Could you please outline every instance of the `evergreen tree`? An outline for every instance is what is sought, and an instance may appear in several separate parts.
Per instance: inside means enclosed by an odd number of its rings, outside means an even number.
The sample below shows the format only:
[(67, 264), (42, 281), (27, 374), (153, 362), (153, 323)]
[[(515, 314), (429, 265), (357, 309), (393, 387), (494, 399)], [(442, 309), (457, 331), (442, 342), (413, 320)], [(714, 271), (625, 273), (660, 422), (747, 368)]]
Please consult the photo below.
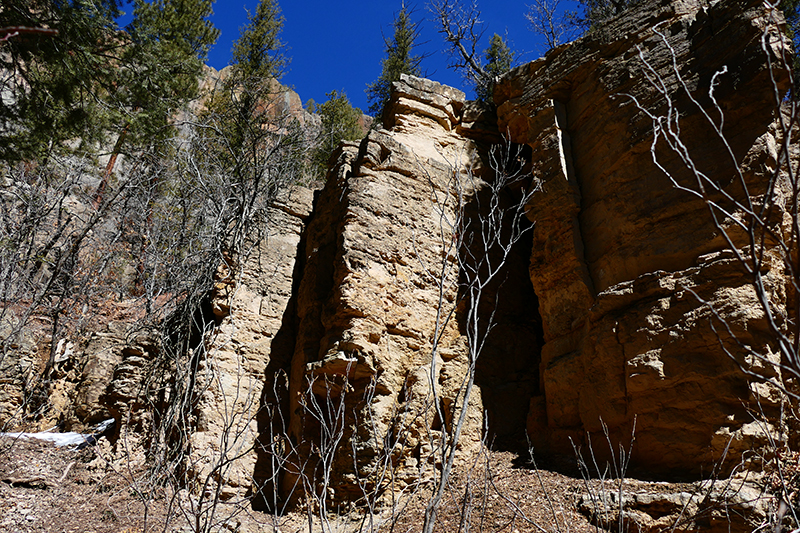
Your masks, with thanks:
[(284, 20), (278, 3), (274, 0), (261, 0), (254, 14), (248, 12), (248, 24), (241, 29), (239, 39), (233, 44), (230, 75), (212, 96), (207, 117), (213, 117), (223, 145), (222, 150), (228, 152), (230, 157), (237, 157), (237, 152), (263, 135), (261, 131), (283, 111), (273, 104), (267, 107), (266, 102), (273, 102), (282, 89), (278, 82), (289, 62), (285, 52), (285, 45), (280, 37)]
[(12, 32), (1, 36), (0, 68), (16, 75), (4, 77), (0, 85), (5, 96), (0, 103), (0, 158), (8, 160), (36, 157), (53, 148), (59, 149), (65, 139), (80, 139), (87, 147), (101, 140), (109, 132), (118, 131), (117, 152), (125, 138), (151, 142), (165, 127), (176, 109), (197, 93), (197, 79), (208, 48), (216, 40), (217, 32), (206, 19), (211, 13), (211, 0), (157, 0), (151, 3), (135, 0), (133, 22), (126, 28), (120, 28), (116, 21), (121, 14), (119, 0), (61, 2), (57, 0), (9, 0), (0, 11), (0, 27), (11, 28), (20, 26), (47, 30), (48, 33), (20, 34)]
[(312, 163), (321, 175), (325, 172), (327, 163), (331, 153), (338, 147), (342, 140), (358, 140), (364, 135), (359, 123), (362, 113), (360, 109), (352, 107), (345, 93), (334, 90), (326, 94), (328, 100), (324, 103), (317, 106), (317, 111), (321, 117), (322, 126), (317, 145), (312, 154)]
[(198, 82), (209, 49), (217, 39), (219, 32), (208, 19), (212, 13), (212, 0), (134, 0), (133, 20), (127, 29), (133, 43), (123, 51), (123, 64), (126, 68), (120, 69), (120, 89), (115, 94), (119, 102), (118, 108), (126, 110), (126, 116), (118, 121), (131, 132), (134, 141), (138, 144), (155, 140), (169, 132), (168, 124), (178, 109), (198, 95)]
[[(208, 126), (206, 145), (198, 158), (213, 158), (215, 167), (224, 169), (225, 173), (244, 190), (262, 184), (268, 188), (288, 177), (300, 174), (299, 168), (305, 165), (307, 153), (297, 148), (306, 145), (305, 132), (292, 112), (283, 103), (284, 87), (278, 82), (290, 60), (285, 54), (285, 45), (280, 37), (284, 20), (277, 0), (261, 0), (254, 14), (248, 13), (248, 24), (241, 29), (240, 36), (233, 46), (231, 73), (212, 94), (205, 113), (200, 117)], [(283, 176), (274, 174), (276, 167), (282, 167)]]
[[(0, 15), (0, 27), (7, 28), (0, 46), (0, 69), (13, 75), (4, 75), (0, 84), (3, 96), (0, 100), (0, 159), (13, 160), (40, 155), (51, 145), (65, 139), (80, 137), (89, 143), (97, 140), (102, 129), (98, 102), (114, 88), (115, 72), (106, 58), (126, 43), (125, 35), (121, 35), (116, 43), (112, 38), (117, 26), (113, 20), (121, 14), (116, 0), (95, 2), (89, 7), (82, 3), (20, 0), (4, 0)], [(49, 32), (25, 34), (13, 31), (17, 27), (45, 29)]]
[(112, 117), (112, 126), (118, 133), (105, 173), (96, 194), (95, 205), (99, 206), (112, 173), (117, 157), (122, 151), (126, 142), (135, 146), (152, 145), (167, 138), (172, 132), (170, 124), (175, 112), (198, 95), (198, 81), (209, 48), (217, 39), (219, 32), (207, 19), (212, 13), (211, 6), (212, 0), (134, 0), (133, 22), (126, 28), (131, 41), (122, 49), (118, 66), (116, 89), (108, 95), (113, 104), (108, 107)]
[(248, 12), (248, 23), (241, 31), (239, 39), (234, 43), (232, 51), (232, 64), (234, 68), (233, 83), (241, 83), (247, 80), (257, 80), (264, 81), (271, 78), (278, 80), (282, 77), (289, 61), (285, 53), (285, 44), (281, 41), (280, 36), (284, 21), (279, 5), (275, 0), (261, 0), (254, 15)]
[(415, 42), (419, 35), (419, 24), (411, 21), (411, 14), (403, 4), (393, 23), (394, 33), (391, 40), (384, 39), (386, 47), (386, 57), (382, 61), (382, 71), (380, 77), (366, 89), (370, 104), (369, 111), (379, 121), (391, 94), (391, 83), (399, 80), (401, 74), (420, 76), (420, 65), (424, 57), (412, 54)]
[(486, 63), (483, 69), (486, 75), (476, 82), (476, 94), (478, 99), (491, 104), (496, 79), (503, 74), (510, 70), (515, 59), (515, 54), (501, 36), (495, 33), (490, 41), (490, 45), (485, 51), (484, 56)]

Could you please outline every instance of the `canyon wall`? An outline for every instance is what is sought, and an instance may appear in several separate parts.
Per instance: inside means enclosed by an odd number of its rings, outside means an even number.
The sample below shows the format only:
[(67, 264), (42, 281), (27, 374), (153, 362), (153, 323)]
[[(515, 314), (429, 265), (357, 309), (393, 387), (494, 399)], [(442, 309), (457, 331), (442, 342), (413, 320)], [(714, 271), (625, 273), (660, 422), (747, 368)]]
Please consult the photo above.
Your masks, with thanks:
[[(634, 102), (656, 114), (666, 105), (647, 77), (644, 59), (674, 98), (684, 137), (699, 168), (720, 183), (731, 178), (729, 147), (753, 191), (763, 187), (776, 163), (775, 92), (786, 93), (787, 76), (776, 72), (774, 88), (766, 60), (784, 52), (773, 38), (761, 49), (769, 11), (759, 2), (656, 1), (642, 6), (502, 77), (495, 86), (494, 107), (466, 101), (462, 91), (408, 75), (396, 83), (382, 125), (358, 143), (344, 143), (333, 156), (323, 190), (296, 187), (272, 208), (266, 238), (253, 244), (253, 255), (220, 274), (205, 313), (213, 327), (201, 334), (206, 356), (194, 360), (186, 471), (216, 489), (223, 500), (252, 497), (267, 508), (311, 490), (337, 501), (356, 501), (382, 491), (395, 491), (433, 477), (459, 419), (469, 376), (476, 377), (458, 445), (458, 457), (467, 457), (485, 442), (516, 451), (531, 443), (535, 453), (565, 454), (608, 431), (610, 442), (628, 443), (635, 428), (634, 467), (648, 474), (695, 477), (709, 471), (730, 445), (729, 464), (766, 437), (747, 409), (755, 407), (776, 418), (783, 398), (772, 388), (748, 382), (742, 368), (782, 380), (777, 368), (747, 357), (741, 346), (728, 342), (726, 355), (711, 319), (716, 311), (743, 345), (767, 346), (770, 337), (751, 286), (701, 201), (676, 187), (653, 161), (653, 122)], [(114, 323), (82, 345), (59, 352), (51, 401), (76, 423), (90, 424), (110, 415), (117, 419), (119, 454), (145, 449), (152, 424), (140, 399), (146, 366), (159, 346), (143, 336), (130, 338), (122, 325)], [(727, 146), (716, 137), (701, 110), (712, 110), (708, 84), (722, 67), (715, 94), (724, 114)], [(788, 317), (784, 274), (776, 261), (764, 274), (777, 308)], [(467, 265), (503, 264), (495, 279), (476, 296)], [(481, 232), (498, 212), (507, 216), (495, 239), (511, 244), (500, 251), (480, 241)], [(18, 408), (24, 383), (16, 377), (0, 396), (0, 415)], [(681, 179), (689, 180), (675, 154), (658, 144), (655, 159)], [(26, 340), (5, 364), (22, 366), (35, 357), (36, 345)], [(498, 175), (521, 175), (512, 186), (493, 192)], [(476, 344), (471, 316), (476, 317), (480, 342)], [(734, 234), (736, 246), (746, 244), (744, 235)]]
[[(393, 96), (383, 120), (386, 128), (372, 132), (357, 146), (345, 145), (332, 167), (307, 232), (304, 273), (299, 287), (297, 341), (289, 373), (289, 436), (307, 476), (318, 481), (309, 471), (319, 468), (317, 461), (331, 465), (330, 495), (338, 501), (362, 498), (361, 486), (376, 483), (398, 487), (431, 476), (443, 430), (453, 428), (453, 411), (467, 369), (466, 340), (453, 314), (459, 294), (454, 222), (462, 205), (479, 188), (477, 147), (470, 139), (456, 132), (465, 98), (463, 92), (418, 78), (404, 77), (393, 88)], [(463, 448), (474, 449), (481, 441), (482, 403), (478, 391), (474, 392), (464, 430)], [(285, 493), (298, 483), (297, 477), (288, 473), (283, 483)], [(460, 198), (453, 184), (463, 184)], [(437, 359), (431, 372), (431, 358)]]
[[(655, 87), (658, 82), (673, 97), (673, 113), (680, 118), (681, 136), (698, 168), (717, 183), (730, 182), (737, 173), (727, 150), (742, 164), (742, 171), (755, 196), (762, 193), (776, 164), (776, 94), (785, 94), (789, 83), (785, 72), (775, 72), (775, 86), (767, 64), (778, 64), (782, 49), (775, 27), (767, 28), (769, 12), (758, 2), (679, 2), (651, 2), (503, 77), (495, 92), (500, 131), (532, 149), (532, 172), (542, 180), (542, 189), (529, 202), (528, 216), (536, 223), (530, 265), (531, 280), (539, 300), (545, 341), (541, 356), (540, 393), (531, 399), (527, 430), (536, 449), (568, 452), (570, 438), (582, 442), (590, 432), (602, 438), (603, 424), (609, 426), (613, 441), (629, 442), (635, 421), (634, 463), (645, 470), (695, 475), (721, 459), (731, 438), (730, 460), (759, 443), (749, 407), (774, 412), (780, 397), (766, 387), (748, 384), (739, 367), (769, 376), (776, 371), (747, 356), (745, 346), (767, 346), (769, 335), (749, 279), (731, 255), (704, 202), (674, 185), (653, 160), (653, 122), (636, 104), (656, 115), (667, 112), (667, 105)], [(655, 160), (674, 175), (681, 186), (691, 187), (694, 177), (662, 140), (655, 148)], [(711, 323), (713, 307), (743, 346), (725, 339), (732, 356), (727, 356)], [(780, 315), (783, 277), (779, 264), (766, 273)], [(703, 112), (717, 119), (723, 112), (726, 146), (711, 127)], [(714, 109), (708, 95), (712, 76), (719, 71), (715, 95), (721, 109)], [(737, 246), (749, 245), (746, 234), (731, 232)], [(762, 51), (762, 34), (768, 44)]]
[[(787, 51), (768, 21), (771, 14), (760, 2), (662, 2), (636, 8), (589, 34), (505, 75), (496, 86), (497, 131), (524, 148), (516, 157), (539, 185), (525, 207), (533, 227), (532, 242), (519, 242), (517, 252), (530, 250), (526, 276), (520, 262), (509, 261), (502, 298), (510, 307), (493, 316), (498, 328), (489, 338), (476, 372), (481, 395), (471, 403), (471, 425), (461, 442), (466, 450), (481, 437), (481, 412), (487, 413), (486, 435), (516, 445), (514, 427), (525, 417), (527, 437), (537, 452), (572, 454), (572, 446), (599, 437), (615, 443), (628, 444), (635, 433), (632, 465), (641, 472), (669, 476), (698, 476), (720, 462), (730, 469), (744, 451), (766, 444), (765, 428), (754, 421), (751, 408), (776, 418), (782, 399), (775, 389), (747, 381), (743, 369), (782, 381), (779, 369), (747, 355), (746, 346), (768, 346), (770, 335), (749, 278), (733, 258), (705, 203), (673, 184), (658, 164), (688, 185), (693, 178), (663, 142), (651, 151), (654, 124), (643, 108), (658, 115), (667, 107), (645, 72), (656, 74), (681, 118), (682, 137), (701, 172), (722, 183), (736, 172), (729, 150), (756, 197), (771, 177), (780, 132), (775, 128), (776, 95), (788, 89), (787, 74), (768, 70)], [(306, 456), (321, 428), (308, 421), (308, 393), (330, 402), (351, 386), (341, 444), (358, 453), (355, 464), (337, 463), (335, 492), (357, 498), (357, 479), (367, 479), (384, 453), (375, 437), (398, 431), (407, 439), (391, 464), (402, 480), (435, 445), (442, 422), (422, 414), (430, 397), (431, 342), (439, 310), (446, 309), (452, 297), (439, 298), (435, 276), (426, 271), (453, 236), (444, 232), (436, 208), (448, 187), (447, 174), (471, 171), (489, 183), (497, 169), (490, 168), (485, 123), (489, 115), (463, 104), (451, 89), (406, 77), (395, 88), (385, 126), (342, 155), (331, 174), (309, 230), (305, 270), (298, 297), (300, 326), (290, 374), (291, 435)], [(459, 387), (470, 357), (465, 327), (456, 320), (435, 373), (449, 414)], [(785, 313), (784, 274), (776, 261), (765, 274), (778, 314)], [(708, 87), (718, 71), (715, 97), (724, 115), (724, 143), (703, 114), (713, 111)], [(464, 198), (463, 210), (480, 203), (479, 187)], [(748, 245), (747, 235), (732, 233), (736, 246)], [(413, 420), (398, 430), (397, 419)]]

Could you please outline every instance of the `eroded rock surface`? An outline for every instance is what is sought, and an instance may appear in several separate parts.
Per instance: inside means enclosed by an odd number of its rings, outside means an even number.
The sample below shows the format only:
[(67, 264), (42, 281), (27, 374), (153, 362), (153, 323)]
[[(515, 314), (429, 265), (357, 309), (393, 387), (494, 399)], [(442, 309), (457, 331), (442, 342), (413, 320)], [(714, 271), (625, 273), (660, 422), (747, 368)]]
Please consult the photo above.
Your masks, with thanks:
[(578, 510), (589, 518), (595, 525), (608, 530), (620, 529), (645, 533), (653, 533), (667, 530), (679, 533), (698, 531), (744, 533), (753, 531), (770, 520), (770, 498), (766, 496), (763, 486), (763, 479), (751, 479), (752, 475), (739, 475), (726, 480), (708, 480), (691, 484), (674, 485), (662, 482), (646, 482), (630, 480), (590, 480), (586, 485), (589, 491), (578, 498)]
[[(430, 366), (439, 309), (446, 315), (455, 305), (457, 282), (453, 230), (445, 220), (453, 220), (462, 200), (454, 196), (453, 180), (463, 180), (465, 198), (475, 193), (466, 176), (473, 176), (478, 162), (474, 142), (455, 132), (464, 102), (464, 93), (427, 80), (405, 76), (393, 87), (393, 98), (383, 122), (391, 129), (373, 131), (357, 146), (345, 145), (331, 171), (309, 228), (303, 259), (306, 264), (298, 295), (299, 330), (291, 366), (289, 408), (291, 441), (297, 444), (300, 463), (311, 459), (305, 475), (318, 482), (312, 471), (322, 460), (332, 465), (330, 491), (335, 499), (356, 499), (362, 496), (359, 481), (371, 484), (385, 470), (381, 484), (392, 483), (396, 489), (430, 475), (439, 433), (453, 422), (439, 419), (432, 403)], [(443, 412), (449, 413), (466, 371), (465, 340), (455, 319), (446, 320), (440, 315), (441, 339), (438, 348), (435, 381)], [(482, 404), (478, 391), (473, 394), (462, 442), (465, 449), (477, 447), (481, 436)], [(289, 475), (283, 484), (285, 493), (298, 483), (297, 477)]]
[[(506, 75), (496, 89), (500, 131), (508, 131), (513, 141), (529, 145), (533, 151), (532, 172), (543, 180), (541, 192), (532, 197), (527, 215), (536, 223), (529, 271), (540, 305), (545, 341), (541, 355), (541, 393), (532, 399), (527, 428), (535, 448), (560, 452), (570, 449), (568, 437), (584, 442), (587, 432), (602, 435), (602, 424), (609, 426), (613, 442), (629, 440), (636, 420), (634, 460), (642, 469), (694, 475), (721, 459), (730, 436), (738, 452), (757, 443), (759, 437), (747, 434), (745, 425), (753, 420), (743, 404), (759, 402), (770, 413), (779, 399), (765, 388), (749, 386), (737, 363), (763, 374), (772, 372), (731, 346), (736, 362), (720, 348), (719, 337), (710, 326), (711, 310), (698, 299), (712, 303), (744, 345), (766, 346), (766, 328), (751, 286), (713, 224), (704, 203), (676, 188), (654, 163), (650, 151), (653, 135), (652, 121), (632, 103), (634, 98), (645, 108), (658, 112), (665, 105), (644, 75), (643, 57), (675, 96), (684, 139), (701, 170), (720, 182), (734, 172), (724, 144), (718, 140), (699, 110), (681, 91), (673, 60), (692, 95), (709, 110), (708, 90), (711, 76), (727, 65), (727, 73), (720, 76), (715, 94), (723, 109), (728, 143), (755, 192), (764, 186), (770, 170), (760, 163), (774, 157), (774, 92), (761, 43), (768, 12), (760, 2), (652, 2), (615, 19), (592, 33)], [(692, 179), (662, 142), (656, 153), (661, 164), (686, 180)], [(777, 265), (766, 276), (780, 302), (782, 271)], [(777, 73), (778, 92), (785, 91), (787, 76)], [(774, 61), (781, 51), (776, 43), (767, 52)], [(743, 235), (736, 234), (736, 246), (748, 244)]]
[(302, 233), (312, 209), (314, 190), (299, 185), (280, 198), (270, 210), (266, 233), (256, 242), (245, 263), (240, 265), (232, 261), (230, 266), (220, 270), (211, 304), (216, 324), (206, 338), (206, 357), (200, 363), (198, 370), (198, 385), (202, 393), (195, 410), (196, 425), (190, 437), (189, 474), (203, 483), (209, 478), (220, 485), (220, 499), (251, 497), (262, 489), (256, 479), (257, 445), (260, 421), (274, 414), (273, 387), (276, 372), (287, 367), (285, 344), (291, 344), (293, 331), (286, 331), (287, 324), (293, 323), (290, 317), (295, 311), (293, 297), (296, 286), (296, 261)]
[[(679, 87), (672, 60), (691, 91), (704, 106), (712, 74), (727, 66), (715, 93), (724, 110), (730, 148), (756, 190), (774, 165), (779, 135), (773, 123), (773, 92), (760, 43), (766, 17), (762, 2), (682, 2), (653, 1), (503, 77), (495, 91), (496, 112), (466, 100), (461, 91), (409, 76), (396, 83), (382, 129), (371, 131), (361, 143), (344, 143), (334, 155), (323, 191), (298, 188), (274, 205), (265, 238), (252, 242), (254, 253), (241, 265), (232, 257), (220, 272), (207, 312), (210, 326), (200, 337), (205, 355), (193, 368), (185, 466), (190, 478), (217, 487), (222, 501), (251, 496), (267, 506), (309, 490), (333, 501), (357, 501), (431, 479), (440, 461), (440, 436), (452, 428), (469, 362), (457, 263), (459, 235), (452, 224), (462, 212), (480, 216), (486, 181), (491, 179), (490, 150), (505, 135), (522, 148), (512, 159), (542, 186), (525, 207), (532, 229), (511, 250), (501, 282), (487, 288), (488, 301), (498, 302), (481, 312), (497, 322), (482, 351), (459, 450), (467, 456), (487, 437), (504, 446), (517, 445), (528, 437), (536, 451), (572, 454), (573, 446), (592, 442), (598, 456), (607, 451), (606, 441), (627, 443), (635, 429), (632, 468), (674, 476), (697, 476), (727, 454), (730, 461), (784, 433), (767, 423), (754, 423), (746, 407), (757, 403), (767, 418), (775, 416), (782, 399), (765, 385), (749, 385), (738, 365), (781, 379), (780, 373), (734, 350), (735, 360), (726, 355), (710, 322), (709, 301), (743, 344), (766, 345), (766, 327), (749, 282), (710, 220), (705, 205), (675, 187), (652, 161), (652, 122), (632, 101), (652, 110), (663, 106), (643, 76), (643, 56), (671, 91)], [(112, 415), (120, 424), (118, 441), (142, 461), (153, 423), (141, 393), (159, 343), (111, 324), (83, 345), (59, 350), (51, 402), (85, 425)], [(714, 140), (698, 109), (685, 97), (676, 100), (684, 131), (702, 169), (720, 180), (726, 175), (726, 147)], [(646, 527), (659, 528), (694, 499), (680, 494), (634, 497)], [(25, 401), (24, 380), (9, 377), (0, 396), (0, 424)], [(16, 352), (1, 363), (31, 372), (43, 356), (33, 340), (22, 338)], [(785, 305), (783, 273), (776, 261), (764, 275), (779, 308)], [(500, 206), (513, 205), (529, 184), (506, 192)], [(658, 158), (666, 168), (678, 169), (674, 154), (659, 150)], [(301, 113), (299, 100), (288, 91), (282, 105)], [(787, 80), (777, 77), (779, 93)]]

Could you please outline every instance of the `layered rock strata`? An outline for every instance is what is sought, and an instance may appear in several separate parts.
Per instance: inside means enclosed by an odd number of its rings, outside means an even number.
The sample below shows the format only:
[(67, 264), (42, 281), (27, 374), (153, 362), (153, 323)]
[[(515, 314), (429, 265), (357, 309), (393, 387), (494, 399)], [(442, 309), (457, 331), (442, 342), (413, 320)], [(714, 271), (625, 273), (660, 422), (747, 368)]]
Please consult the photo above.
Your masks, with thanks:
[[(363, 487), (400, 488), (432, 474), (442, 432), (452, 429), (468, 367), (466, 340), (455, 313), (459, 298), (456, 220), (481, 186), (481, 165), (474, 142), (455, 131), (459, 126), (465, 95), (460, 91), (425, 80), (405, 76), (393, 86), (393, 96), (383, 120), (387, 128), (370, 132), (358, 147), (345, 145), (332, 168), (309, 227), (303, 259), (306, 263), (298, 294), (298, 332), (290, 376), (288, 433), (300, 465), (297, 475), (287, 475), (283, 485), (285, 494), (302, 483), (313, 483), (315, 491), (327, 490), (336, 501), (364, 498)], [(480, 444), (483, 404), (478, 390), (472, 393), (462, 439), (464, 453)], [(330, 485), (315, 474), (329, 465)]]
[(201, 484), (211, 480), (208, 486), (219, 489), (219, 497), (224, 501), (252, 496), (262, 491), (263, 487), (257, 476), (259, 423), (274, 415), (276, 409), (273, 392), (275, 373), (286, 366), (293, 334), (287, 327), (292, 321), (298, 252), (304, 227), (312, 209), (314, 190), (297, 186), (277, 200), (270, 210), (265, 235), (255, 243), (244, 264), (231, 263), (230, 267), (220, 270), (211, 303), (216, 325), (205, 338), (206, 357), (199, 362), (195, 389), (201, 391), (194, 413), (195, 427), (189, 438), (190, 452), (188, 458), (188, 473)]
[[(533, 151), (532, 172), (542, 180), (542, 190), (531, 199), (528, 214), (536, 224), (529, 273), (539, 300), (545, 340), (540, 365), (540, 394), (532, 397), (527, 430), (537, 450), (570, 451), (569, 438), (581, 443), (591, 432), (602, 437), (603, 425), (609, 426), (612, 441), (628, 442), (635, 427), (634, 463), (645, 470), (695, 475), (721, 460), (730, 441), (735, 452), (745, 451), (765, 436), (752, 431), (753, 419), (746, 406), (759, 405), (771, 413), (779, 400), (767, 387), (749, 385), (738, 365), (769, 376), (775, 371), (748, 357), (736, 342), (726, 342), (735, 358), (727, 356), (711, 323), (713, 306), (743, 346), (767, 346), (769, 338), (750, 280), (734, 260), (702, 201), (676, 188), (652, 160), (653, 124), (634, 102), (658, 115), (667, 106), (645, 74), (645, 60), (673, 99), (673, 112), (679, 114), (683, 140), (701, 171), (722, 184), (737, 172), (726, 150), (730, 149), (756, 195), (765, 187), (774, 164), (776, 93), (786, 93), (787, 75), (778, 71), (774, 88), (768, 66), (786, 52), (767, 23), (770, 13), (761, 2), (661, 2), (648, 3), (542, 58), (506, 74), (495, 90), (500, 130), (508, 132), (514, 142), (527, 144)], [(725, 71), (716, 81), (715, 95), (723, 113), (727, 147), (715, 134), (702, 112), (718, 116), (708, 97), (712, 74)], [(662, 141), (655, 154), (660, 164), (690, 185), (693, 178)], [(765, 275), (774, 288), (779, 311), (782, 274), (778, 266)], [(737, 246), (749, 245), (744, 235), (733, 235)], [(738, 461), (740, 453), (729, 453), (728, 460)], [(688, 99), (680, 78), (697, 103)], [(763, 34), (771, 45), (761, 49)]]
[[(768, 417), (777, 416), (782, 398), (764, 385), (749, 384), (738, 365), (781, 382), (780, 373), (727, 345), (735, 357), (727, 356), (711, 323), (712, 307), (743, 345), (766, 346), (770, 340), (748, 276), (741, 271), (702, 202), (677, 189), (652, 160), (653, 122), (633, 102), (657, 113), (665, 106), (644, 75), (643, 57), (675, 98), (685, 140), (701, 169), (720, 183), (729, 177), (728, 146), (755, 191), (775, 167), (779, 132), (774, 125), (774, 91), (761, 42), (768, 13), (760, 2), (651, 2), (503, 77), (495, 88), (496, 115), (452, 88), (409, 76), (397, 82), (381, 128), (358, 143), (346, 143), (333, 155), (324, 191), (296, 190), (272, 209), (268, 233), (245, 262), (221, 273), (208, 310), (215, 324), (203, 340), (206, 355), (194, 368), (187, 472), (228, 500), (252, 496), (269, 507), (307, 491), (335, 501), (356, 501), (430, 479), (442, 460), (442, 436), (451, 431), (462, 406), (465, 381), (474, 362), (476, 380), (460, 442), (460, 454), (469, 454), (487, 437), (507, 447), (530, 439), (536, 452), (568, 453), (606, 430), (613, 448), (635, 436), (633, 468), (675, 476), (698, 476), (728, 452), (729, 463), (779, 431), (768, 423), (754, 422), (747, 406), (756, 406)], [(66, 343), (57, 356), (53, 402), (86, 424), (113, 415), (119, 423), (121, 443), (144, 453), (153, 423), (140, 399), (148, 363), (159, 348), (145, 336), (131, 339), (123, 326), (112, 324), (73, 351)], [(508, 171), (529, 173), (540, 186), (524, 206), (530, 224), (505, 258), (504, 274), (486, 288), (479, 318), (495, 325), (473, 362), (467, 334), (464, 259), (487, 250), (468, 246), (463, 231), (486, 218), (487, 192), (498, 165), (490, 146), (503, 143), (501, 133), (518, 145), (506, 145)], [(698, 107), (682, 92), (677, 73), (706, 111), (711, 77), (726, 65), (715, 92), (724, 114), (728, 147), (717, 141)], [(9, 419), (25, 400), (24, 380), (7, 378), (0, 400), (0, 422)], [(29, 369), (42, 357), (32, 339), (23, 338), (4, 367)], [(764, 273), (778, 309), (788, 316), (783, 274), (777, 262)], [(500, 210), (511, 209), (530, 188), (530, 181), (501, 192)], [(658, 146), (659, 163), (682, 177), (676, 156)], [(776, 75), (778, 94), (785, 92), (786, 76)], [(782, 53), (772, 39), (766, 53)], [(608, 447), (593, 441), (597, 455)]]

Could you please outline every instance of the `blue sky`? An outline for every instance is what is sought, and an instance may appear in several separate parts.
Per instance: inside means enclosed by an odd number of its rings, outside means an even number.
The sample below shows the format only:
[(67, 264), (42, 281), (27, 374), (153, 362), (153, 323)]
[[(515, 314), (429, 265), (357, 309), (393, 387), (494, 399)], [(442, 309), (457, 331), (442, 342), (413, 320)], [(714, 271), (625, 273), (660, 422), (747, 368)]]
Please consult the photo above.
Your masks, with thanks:
[[(304, 103), (311, 97), (319, 104), (326, 100), (326, 93), (335, 90), (344, 90), (353, 105), (365, 111), (368, 107), (365, 87), (379, 76), (385, 48), (381, 31), (390, 38), (394, 15), (401, 7), (401, 0), (390, 1), (382, 0), (280, 0), (279, 4), (285, 18), (282, 36), (289, 48), (290, 67), (282, 82), (295, 88)], [(485, 31), (482, 48), (486, 48), (493, 33), (507, 34), (513, 48), (521, 53), (521, 62), (527, 62), (538, 58), (544, 50), (541, 38), (530, 30), (524, 15), (532, 1), (479, 0)], [(219, 39), (209, 56), (209, 64), (219, 70), (229, 63), (231, 44), (239, 37), (239, 30), (246, 22), (245, 8), (255, 12), (258, 0), (216, 0), (212, 21), (221, 31)], [(447, 68), (447, 57), (443, 52), (444, 42), (434, 26), (424, 0), (420, 0), (416, 5), (414, 18), (422, 23), (418, 52), (431, 54), (421, 65), (429, 78), (464, 89), (460, 75)]]

